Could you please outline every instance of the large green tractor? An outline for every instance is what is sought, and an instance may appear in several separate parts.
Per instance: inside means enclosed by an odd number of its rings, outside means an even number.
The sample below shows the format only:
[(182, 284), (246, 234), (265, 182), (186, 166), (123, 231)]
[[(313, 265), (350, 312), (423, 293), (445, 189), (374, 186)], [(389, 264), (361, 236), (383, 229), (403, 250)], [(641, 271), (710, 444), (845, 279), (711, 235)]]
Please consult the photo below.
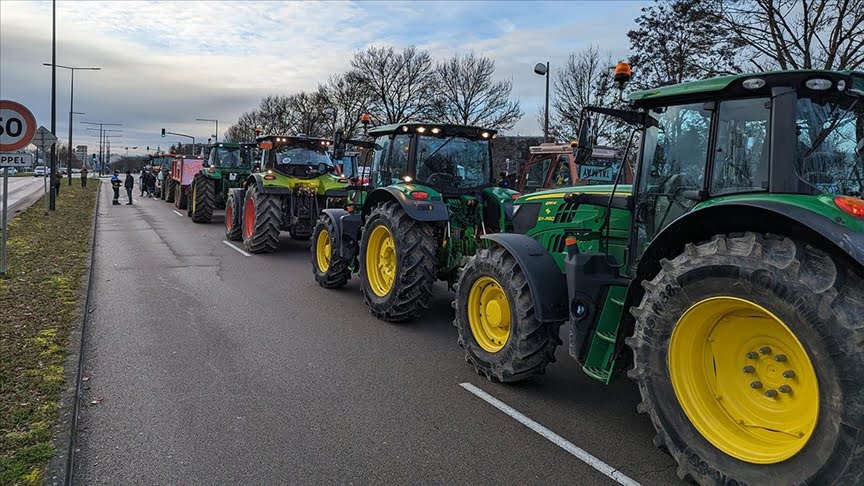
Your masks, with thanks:
[(220, 142), (210, 146), (209, 154), (201, 171), (194, 176), (190, 197), (192, 221), (196, 223), (210, 223), (215, 209), (224, 209), (228, 198), (229, 190), (233, 188), (240, 188), (252, 173), (253, 155), (256, 149), (257, 144), (248, 144)]
[[(643, 401), (636, 408), (649, 416), (657, 432), (655, 445), (667, 450), (678, 463), (678, 476), (704, 484), (862, 484), (864, 470), (864, 184), (864, 72), (790, 71), (731, 76), (631, 93), (631, 109), (588, 108), (583, 112), (581, 141), (590, 142), (597, 115), (615, 117), (631, 126), (639, 144), (635, 184), (574, 188), (526, 195), (515, 202), (514, 233), (485, 236), (493, 247), (479, 251), (466, 265), (458, 283), (455, 324), (468, 362), (492, 381), (516, 381), (542, 372), (553, 359), (561, 324), (567, 323), (567, 351), (590, 377), (607, 384), (624, 370), (637, 383)], [(591, 142), (577, 148), (577, 159), (590, 155)]]
[(229, 189), (226, 205), (226, 237), (231, 240), (242, 240), (246, 251), (253, 253), (273, 252), (277, 249), (281, 230), (289, 232), (292, 239), (307, 240), (311, 236), (320, 212), (327, 208), (343, 206), (347, 195), (348, 179), (341, 176), (328, 153), (331, 140), (298, 136), (265, 136), (257, 138), (258, 146), (261, 150), (260, 163), (255, 166), (256, 171), (246, 178), (242, 187)]
[(364, 171), (353, 171), (352, 199), (346, 208), (324, 210), (315, 229), (311, 248), (313, 273), (317, 282), (325, 288), (342, 287), (349, 281), (351, 274), (359, 272), (364, 300), (374, 315), (385, 321), (402, 321), (418, 317), (428, 306), (432, 284), (439, 279), (454, 284), (466, 257), (473, 255), (482, 244), (481, 236), (509, 228), (514, 191), (492, 186), (491, 141), (496, 132), (477, 127), (433, 124), (406, 123), (372, 128), (367, 134), (375, 139), (374, 155), (367, 183)]

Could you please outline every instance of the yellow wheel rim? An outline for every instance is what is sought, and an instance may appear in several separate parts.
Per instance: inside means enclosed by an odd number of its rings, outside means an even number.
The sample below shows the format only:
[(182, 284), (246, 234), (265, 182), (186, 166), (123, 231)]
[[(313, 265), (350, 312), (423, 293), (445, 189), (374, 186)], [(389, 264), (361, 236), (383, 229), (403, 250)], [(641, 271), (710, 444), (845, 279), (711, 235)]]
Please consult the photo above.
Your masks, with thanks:
[(322, 229), (319, 233), (316, 242), (316, 259), (318, 268), (321, 273), (325, 273), (329, 269), (331, 257), (331, 245), (329, 233), (326, 229)]
[(730, 456), (749, 463), (770, 464), (781, 462), (797, 454), (809, 440), (816, 426), (819, 409), (819, 392), (816, 374), (807, 353), (793, 332), (776, 316), (766, 309), (752, 302), (735, 297), (713, 297), (691, 306), (677, 322), (669, 343), (668, 366), (673, 387), (678, 400), (690, 421), (706, 440)]
[(467, 308), (469, 325), (473, 336), (482, 349), (491, 353), (495, 353), (503, 349), (509, 339), (511, 326), (511, 316), (509, 303), (507, 296), (499, 282), (492, 277), (484, 276), (476, 280), (469, 291)]
[(197, 184), (193, 183), (192, 196), (192, 211), (194, 212), (196, 211), (197, 201)]
[(372, 231), (369, 238), (365, 256), (367, 280), (370, 288), (378, 297), (385, 297), (392, 289), (395, 279), (397, 267), (397, 259), (394, 240), (391, 233), (385, 225), (378, 225)]

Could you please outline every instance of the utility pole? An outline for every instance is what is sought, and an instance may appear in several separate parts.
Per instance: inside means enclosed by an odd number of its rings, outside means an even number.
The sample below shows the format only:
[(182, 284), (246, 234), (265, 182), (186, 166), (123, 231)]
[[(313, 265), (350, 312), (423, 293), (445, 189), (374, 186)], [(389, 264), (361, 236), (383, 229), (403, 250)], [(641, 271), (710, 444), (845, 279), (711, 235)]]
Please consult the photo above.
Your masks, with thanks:
[[(56, 0), (52, 0), (52, 40), (51, 99), (51, 133), (56, 135)], [(49, 203), (49, 210), (56, 210), (56, 194), (54, 188), (54, 181), (57, 176), (56, 149), (56, 142), (51, 148), (50, 172)]]
[[(100, 176), (104, 174), (104, 168), (105, 162), (103, 156), (103, 145), (104, 147), (103, 139), (105, 139), (105, 132), (112, 131), (119, 132), (123, 130), (104, 129), (103, 126), (122, 126), (122, 124), (118, 123), (92, 122), (82, 121), (82, 124), (98, 126), (99, 136), (99, 154), (100, 172)], [(93, 130), (98, 130), (95, 128), (87, 128)]]

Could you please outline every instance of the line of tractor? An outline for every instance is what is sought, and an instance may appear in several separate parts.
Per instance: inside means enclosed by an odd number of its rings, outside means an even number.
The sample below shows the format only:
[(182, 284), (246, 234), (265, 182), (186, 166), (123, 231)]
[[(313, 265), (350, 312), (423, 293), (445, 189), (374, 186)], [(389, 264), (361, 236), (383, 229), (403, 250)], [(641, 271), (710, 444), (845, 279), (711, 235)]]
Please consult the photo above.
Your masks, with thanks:
[[(544, 144), (531, 152), (546, 165), (528, 161), (515, 190), (499, 186), (491, 158), (496, 130), (455, 124), (410, 122), (365, 128), (362, 141), (267, 134), (248, 144), (214, 143), (207, 158), (164, 156), (152, 162), (167, 174), (163, 198), (186, 210), (195, 223), (209, 223), (215, 209), (225, 209), (225, 236), (253, 254), (277, 251), (281, 232), (310, 243), (312, 275), (323, 289), (341, 288), (356, 276), (365, 303), (376, 318), (390, 322), (416, 321), (429, 308), (433, 285), (440, 280), (453, 292), (458, 343), (475, 372), (494, 382), (516, 382), (544, 374), (561, 344), (587, 375), (605, 384), (625, 375), (637, 383), (642, 399), (636, 408), (647, 415), (658, 433), (654, 443), (677, 460), (679, 477), (703, 484), (862, 484), (864, 478), (864, 224), (864, 72), (807, 70), (744, 74), (630, 92), (619, 107), (584, 107), (578, 140), (568, 145)], [(623, 62), (615, 70), (622, 96), (631, 71)], [(603, 147), (612, 139), (621, 147)]]

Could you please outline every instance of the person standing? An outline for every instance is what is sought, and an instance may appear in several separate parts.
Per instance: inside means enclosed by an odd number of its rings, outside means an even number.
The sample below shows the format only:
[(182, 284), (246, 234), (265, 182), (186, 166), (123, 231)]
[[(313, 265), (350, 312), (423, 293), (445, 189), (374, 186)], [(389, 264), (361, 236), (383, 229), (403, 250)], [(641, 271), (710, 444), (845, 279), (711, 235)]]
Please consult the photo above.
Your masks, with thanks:
[(54, 188), (55, 192), (55, 197), (59, 197), (59, 195), (61, 184), (63, 178), (62, 175), (55, 175), (53, 181)]
[(125, 205), (133, 205), (132, 198), (132, 194), (134, 186), (134, 178), (131, 173), (128, 169), (126, 172), (126, 177), (124, 183), (128, 198), (128, 203)]
[(81, 174), (80, 173), (81, 182), (81, 186), (82, 188), (86, 188), (87, 181), (88, 171), (86, 167), (82, 167)]
[(145, 193), (147, 190), (147, 169), (146, 167), (141, 170), (139, 179), (140, 189), (140, 197), (144, 197)]
[(115, 171), (113, 176), (111, 178), (111, 184), (113, 191), (113, 196), (112, 205), (119, 205), (119, 199), (120, 195), (119, 191), (121, 183), (119, 176), (119, 171)]

